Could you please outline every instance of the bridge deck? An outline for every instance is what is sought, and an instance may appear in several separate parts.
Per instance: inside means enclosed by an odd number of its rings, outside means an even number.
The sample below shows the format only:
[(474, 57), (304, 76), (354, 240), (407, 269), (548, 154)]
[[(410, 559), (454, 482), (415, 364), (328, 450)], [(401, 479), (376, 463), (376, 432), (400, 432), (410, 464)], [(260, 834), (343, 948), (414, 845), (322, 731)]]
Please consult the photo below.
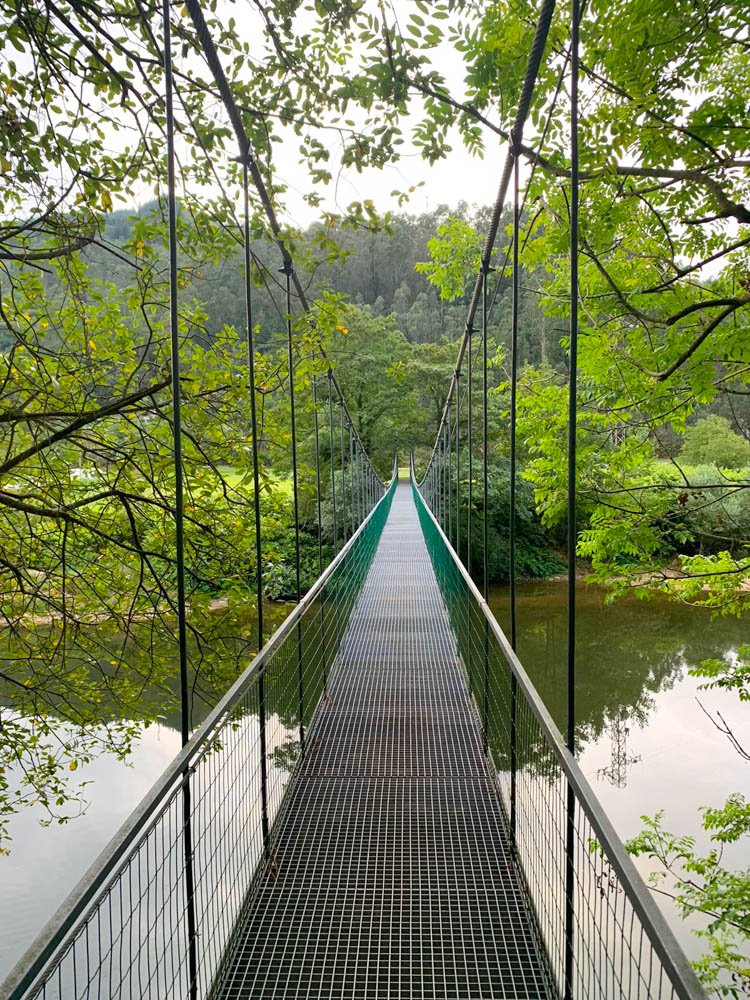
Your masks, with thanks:
[(275, 834), (277, 874), (266, 878), (243, 924), (220, 995), (229, 998), (464, 998), (548, 997), (542, 965), (526, 918), (522, 894), (509, 853), (501, 812), (482, 750), (480, 730), (421, 530), (409, 485), (399, 484), (384, 532), (330, 680), (331, 699), (322, 706), (310, 735), (308, 754), (279, 817)]

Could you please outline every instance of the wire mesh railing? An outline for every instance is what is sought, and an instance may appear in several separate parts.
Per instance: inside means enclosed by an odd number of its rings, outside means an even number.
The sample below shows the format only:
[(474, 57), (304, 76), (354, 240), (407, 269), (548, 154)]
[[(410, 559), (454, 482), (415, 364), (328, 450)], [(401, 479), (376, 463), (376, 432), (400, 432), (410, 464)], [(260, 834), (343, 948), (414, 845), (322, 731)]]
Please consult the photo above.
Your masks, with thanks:
[(9, 1000), (80, 1000), (92, 998), (192, 998), (209, 997), (220, 973), (239, 918), (263, 878), (275, 877), (274, 823), (297, 762), (304, 755), (306, 735), (314, 738), (316, 722), (325, 710), (328, 678), (387, 518), (398, 475), (395, 467), (390, 487), (364, 500), (365, 519), (333, 562), (195, 734), (86, 875), (0, 989), (0, 996)]
[[(545, 949), (560, 997), (583, 998), (705, 998), (696, 976), (509, 643), (451, 545), (417, 485), (412, 466), (412, 484), (423, 532), (482, 726), (486, 751), (492, 764), (513, 845), (526, 883), (528, 905)], [(437, 499), (437, 473), (424, 484)], [(440, 506), (440, 515), (447, 518), (447, 507)]]

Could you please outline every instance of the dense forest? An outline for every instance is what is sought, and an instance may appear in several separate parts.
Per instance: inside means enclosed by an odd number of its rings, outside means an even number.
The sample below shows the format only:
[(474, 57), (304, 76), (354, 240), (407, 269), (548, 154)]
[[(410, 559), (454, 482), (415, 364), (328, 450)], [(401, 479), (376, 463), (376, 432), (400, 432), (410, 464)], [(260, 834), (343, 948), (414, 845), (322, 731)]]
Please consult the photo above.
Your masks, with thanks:
[[(366, 309), (374, 317), (394, 316), (397, 327), (408, 342), (418, 344), (455, 341), (462, 331), (468, 298), (468, 278), (459, 296), (446, 300), (424, 272), (430, 260), (429, 245), (439, 233), (460, 226), (473, 242), (473, 252), (477, 254), (491, 210), (461, 203), (454, 211), (445, 206), (419, 216), (396, 214), (375, 224), (326, 229), (321, 222), (296, 235), (293, 245), (303, 264), (298, 268), (305, 286), (314, 300), (329, 290), (343, 297), (347, 304)], [(240, 247), (232, 254), (193, 270), (186, 288), (205, 308), (204, 330), (210, 339), (226, 325), (242, 330), (245, 322), (242, 252)], [(132, 263), (126, 255), (135, 242), (134, 232), (148, 220), (160, 217), (166, 209), (153, 201), (136, 210), (121, 210), (103, 217), (100, 238), (81, 253), (91, 279), (119, 284), (127, 281)], [(522, 335), (519, 350), (519, 363), (533, 366), (548, 363), (561, 370), (565, 365), (565, 351), (560, 345), (562, 324), (552, 325), (538, 305), (541, 280), (532, 276), (521, 292)], [(280, 279), (267, 277), (274, 273), (274, 249), (264, 237), (254, 241), (251, 249), (265, 280), (258, 279), (252, 302), (259, 349), (267, 348), (278, 335), (283, 316)], [(506, 276), (497, 283), (490, 328), (493, 340), (507, 350), (510, 306), (510, 283)], [(503, 235), (497, 253), (504, 256), (508, 245), (507, 228), (511, 220), (509, 207), (502, 221)], [(44, 280), (47, 294), (60, 295), (60, 282), (54, 274)], [(318, 249), (323, 240), (331, 240), (328, 256), (321, 256)], [(121, 258), (111, 256), (113, 248), (125, 252)]]

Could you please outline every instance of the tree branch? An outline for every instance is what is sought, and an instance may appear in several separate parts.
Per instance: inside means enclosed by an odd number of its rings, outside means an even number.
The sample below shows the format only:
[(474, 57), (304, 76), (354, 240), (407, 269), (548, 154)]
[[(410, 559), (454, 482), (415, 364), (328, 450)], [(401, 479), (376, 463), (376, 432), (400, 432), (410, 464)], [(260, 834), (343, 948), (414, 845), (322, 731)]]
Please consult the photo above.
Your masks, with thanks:
[(167, 377), (160, 382), (143, 390), (133, 393), (95, 411), (82, 415), (70, 424), (45, 438), (9, 459), (0, 466), (0, 475), (5, 474), (23, 462), (87, 425), (105, 417), (110, 416), (143, 399), (154, 395), (166, 387), (171, 383), (171, 377)]
[(665, 381), (687, 361), (719, 325), (742, 305), (750, 301), (750, 296), (743, 298), (738, 304), (730, 305), (723, 309), (701, 332), (670, 366), (660, 371), (646, 371), (645, 373), (657, 381)]

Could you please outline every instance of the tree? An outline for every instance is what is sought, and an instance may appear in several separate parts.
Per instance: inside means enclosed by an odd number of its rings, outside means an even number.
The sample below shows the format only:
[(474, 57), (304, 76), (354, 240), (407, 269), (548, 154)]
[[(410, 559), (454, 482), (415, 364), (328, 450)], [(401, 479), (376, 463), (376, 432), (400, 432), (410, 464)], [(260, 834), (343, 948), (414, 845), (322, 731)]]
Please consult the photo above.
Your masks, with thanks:
[(477, 272), (480, 263), (481, 237), (476, 228), (464, 220), (456, 217), (452, 217), (437, 227), (436, 236), (427, 242), (427, 248), (430, 258), (429, 262), (420, 262), (416, 264), (416, 270), (427, 275), (429, 281), (438, 289), (441, 299), (451, 301), (463, 296), (466, 290), (467, 277)]
[(711, 414), (686, 427), (683, 436), (683, 442), (679, 457), (682, 463), (692, 466), (703, 465), (714, 465), (720, 468), (731, 469), (740, 469), (750, 465), (750, 441), (742, 437), (734, 431), (728, 419), (719, 415)]
[[(78, 765), (103, 748), (124, 755), (142, 725), (160, 716), (175, 700), (175, 603), (174, 494), (165, 211), (165, 118), (159, 21), (121, 4), (102, 11), (18, 2), (4, 10), (0, 23), (3, 50), (19, 52), (0, 69), (4, 99), (0, 140), (0, 380), (2, 384), (0, 476), (0, 631), (2, 638), (0, 756), (0, 821), (26, 802), (39, 802), (53, 816), (64, 817)], [(236, 331), (221, 324), (208, 335), (206, 313), (187, 288), (201, 280), (204, 267), (235, 258), (242, 231), (226, 190), (237, 182), (239, 166), (229, 157), (231, 130), (214, 117), (207, 81), (185, 66), (196, 46), (195, 35), (177, 22), (183, 62), (177, 69), (176, 125), (180, 152), (180, 339), (190, 650), (195, 696), (214, 699), (244, 665), (253, 628), (241, 613), (251, 604), (253, 496), (248, 474), (249, 417), (246, 350)], [(157, 197), (135, 220), (107, 219), (114, 205), (131, 200), (136, 183)], [(259, 390), (277, 384), (272, 365), (259, 358)], [(249, 129), (263, 149), (266, 134)], [(261, 261), (258, 280), (269, 279)]]
[(328, 342), (328, 352), (365, 449), (384, 475), (388, 476), (396, 450), (408, 455), (411, 435), (415, 433), (414, 424), (415, 403), (409, 368), (410, 351), (408, 342), (397, 326), (395, 317), (373, 317), (369, 311), (348, 305), (342, 307), (335, 335)]

